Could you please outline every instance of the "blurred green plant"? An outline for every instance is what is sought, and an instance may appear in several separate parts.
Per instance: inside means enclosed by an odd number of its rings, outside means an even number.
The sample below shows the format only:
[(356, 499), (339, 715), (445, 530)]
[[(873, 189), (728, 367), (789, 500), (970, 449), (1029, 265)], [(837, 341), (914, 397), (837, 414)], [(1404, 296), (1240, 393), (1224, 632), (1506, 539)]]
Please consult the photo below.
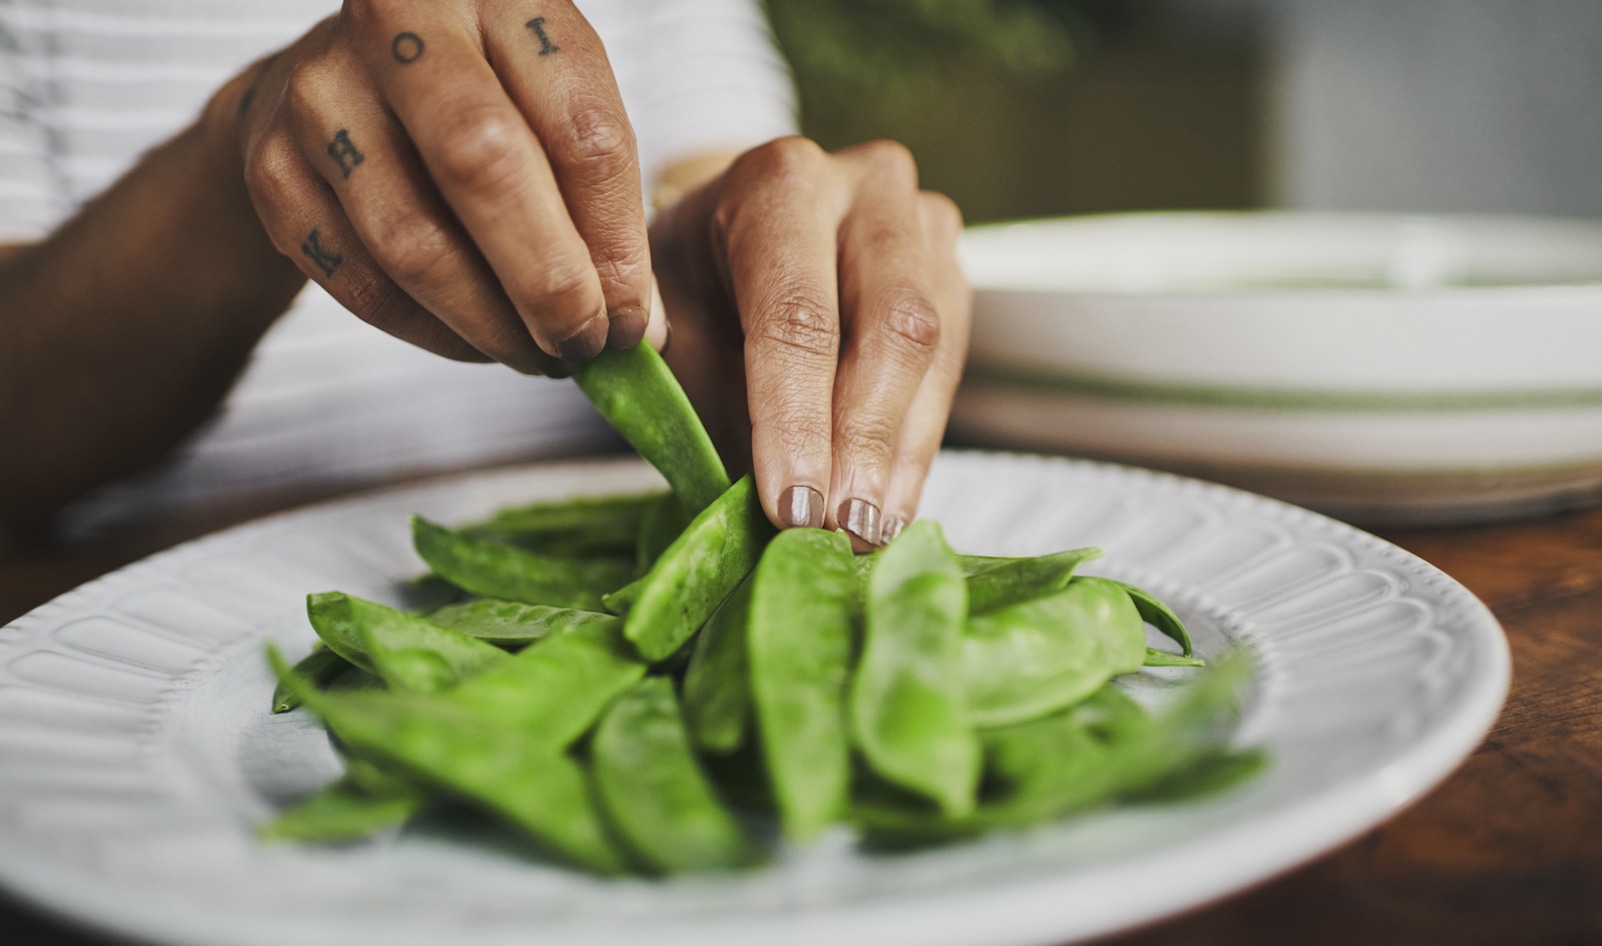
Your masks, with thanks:
[(1055, 0), (764, 0), (775, 37), (795, 73), (805, 108), (808, 99), (846, 100), (869, 93), (891, 100), (925, 93), (955, 68), (977, 66), (1026, 75), (1059, 71), (1071, 62), (1074, 48), (1070, 23), (1074, 16), (1073, 3)]

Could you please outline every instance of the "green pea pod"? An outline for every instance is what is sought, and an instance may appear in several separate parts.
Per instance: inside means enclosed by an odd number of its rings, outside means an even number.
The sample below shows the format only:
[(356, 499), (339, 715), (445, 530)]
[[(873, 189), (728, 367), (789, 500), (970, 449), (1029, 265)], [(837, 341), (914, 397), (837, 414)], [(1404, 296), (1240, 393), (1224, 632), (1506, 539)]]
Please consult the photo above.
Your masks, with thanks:
[(646, 660), (654, 662), (667, 658), (693, 635), (754, 567), (774, 530), (760, 505), (753, 479), (748, 474), (729, 488), (717, 501), (701, 512), (663, 554), (645, 578), (619, 591), (619, 597), (608, 598), (608, 607), (626, 609), (625, 633)]
[(1128, 595), (1118, 586), (1105, 580), (1078, 578), (1062, 591), (970, 617), (962, 639), (962, 671), (970, 722), (979, 727), (1006, 726), (1053, 713), (1086, 698), (1114, 676), (1140, 669), (1146, 657), (1144, 626)]
[(526, 738), (526, 733), (431, 695), (387, 691), (325, 694), (295, 674), (271, 645), (267, 656), (276, 674), (327, 727), (352, 750), (422, 782), (474, 802), (530, 833), (556, 852), (589, 869), (608, 873), (623, 870), (624, 862), (607, 835), (591, 799), (591, 790), (583, 771), (568, 755)]
[(1153, 625), (1161, 633), (1181, 646), (1183, 655), (1187, 657), (1194, 657), (1194, 650), (1188, 632), (1179, 617), (1162, 601), (1148, 592), (1135, 586), (1121, 582), (1115, 582), (1129, 595), (1144, 621)]
[(574, 377), (580, 389), (605, 418), (665, 478), (688, 512), (695, 515), (710, 505), (730, 487), (729, 476), (693, 406), (660, 355), (646, 343), (625, 351), (607, 350), (577, 368)]
[(1066, 587), (1078, 566), (1103, 554), (1101, 549), (1092, 547), (1065, 551), (1038, 557), (1001, 560), (968, 574), (968, 613), (972, 616), (1055, 593)]
[(427, 615), (428, 620), (474, 638), (503, 646), (521, 646), (587, 624), (620, 622), (616, 616), (600, 612), (483, 598), (468, 602), (443, 606)]
[(683, 684), (683, 709), (688, 730), (697, 747), (706, 752), (726, 755), (737, 751), (744, 745), (751, 708), (747, 634), (750, 615), (751, 583), (749, 578), (740, 584), (698, 634)]
[(632, 850), (655, 869), (672, 872), (734, 867), (750, 861), (750, 849), (734, 817), (723, 804), (693, 755), (669, 677), (646, 678), (616, 700), (599, 722), (592, 744), (592, 760), (596, 784), (609, 819)]
[[(295, 665), (296, 672), (312, 681), (319, 689), (325, 688), (351, 667), (351, 663), (334, 651), (319, 642), (310, 654)], [(279, 685), (273, 692), (271, 711), (275, 714), (286, 712), (299, 705), (285, 686)]]
[(780, 533), (769, 545), (753, 575), (748, 636), (751, 688), (767, 768), (786, 834), (794, 840), (807, 841), (838, 819), (846, 807), (850, 777), (850, 742), (845, 714), (853, 646), (853, 600), (855, 581), (850, 541), (842, 534), (815, 529), (793, 529)]
[(285, 811), (256, 830), (257, 836), (265, 840), (291, 840), (313, 843), (333, 843), (355, 840), (402, 823), (414, 815), (426, 801), (426, 793), (410, 789), (396, 794), (373, 795), (347, 779), (343, 779), (328, 786)]
[(638, 574), (645, 574), (691, 521), (682, 504), (673, 494), (663, 494), (646, 511), (637, 531), (634, 549)]
[(537, 642), (495, 668), (469, 679), (440, 697), (453, 705), (517, 731), (520, 739), (555, 749), (563, 748), (587, 731), (609, 703), (641, 678), (646, 669), (623, 636), (615, 618), (609, 623), (596, 622), (581, 625)]
[(629, 580), (633, 567), (625, 561), (610, 559), (568, 559), (542, 555), (497, 542), (469, 537), (416, 516), (412, 519), (413, 542), (417, 552), (436, 573), (465, 590), (481, 596), (550, 606), (600, 610), (601, 595)]
[(554, 502), (546, 501), (503, 509), (486, 519), (461, 527), (458, 531), (471, 537), (493, 540), (549, 554), (568, 556), (628, 555), (633, 553), (637, 536), (647, 515), (667, 493), (659, 489), (644, 493), (596, 497), (582, 497)]
[(956, 558), (947, 545), (937, 524), (921, 520), (907, 527), (883, 552), (872, 571), (866, 609), (865, 645), (849, 697), (853, 737), (871, 767), (886, 780), (934, 799), (949, 817), (959, 817), (972, 810), (980, 766), (979, 748), (967, 718), (962, 665), (963, 620), (966, 612), (966, 585)]
[(1173, 654), (1147, 647), (1144, 662), (1144, 666), (1160, 666), (1205, 667), (1207, 662), (1197, 657)]
[(311, 625), (329, 649), (361, 669), (377, 674), (391, 687), (425, 692), (436, 690), (483, 671), (509, 658), (501, 649), (440, 626), (421, 617), (336, 591), (307, 596), (307, 610)]

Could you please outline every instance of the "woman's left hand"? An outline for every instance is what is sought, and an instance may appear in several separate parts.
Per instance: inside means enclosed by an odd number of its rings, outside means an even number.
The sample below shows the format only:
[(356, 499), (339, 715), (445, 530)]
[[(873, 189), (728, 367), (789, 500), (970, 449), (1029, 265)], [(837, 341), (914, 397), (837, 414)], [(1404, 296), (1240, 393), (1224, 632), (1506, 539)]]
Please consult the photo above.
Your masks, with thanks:
[(764, 508), (775, 525), (845, 528), (859, 552), (888, 542), (915, 515), (927, 471), (941, 440), (967, 351), (972, 299), (954, 254), (962, 219), (952, 200), (918, 188), (915, 163), (904, 146), (878, 141), (829, 153), (804, 138), (784, 138), (745, 152), (718, 177), (662, 212), (650, 228), (651, 251), (672, 335), (664, 354), (733, 466), (749, 455)]

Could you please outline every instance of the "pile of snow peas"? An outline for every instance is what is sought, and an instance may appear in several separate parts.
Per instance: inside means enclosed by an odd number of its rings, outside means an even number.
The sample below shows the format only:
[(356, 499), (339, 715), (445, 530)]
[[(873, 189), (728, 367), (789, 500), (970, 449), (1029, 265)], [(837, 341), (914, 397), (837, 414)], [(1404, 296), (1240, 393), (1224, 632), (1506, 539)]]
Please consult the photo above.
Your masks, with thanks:
[[(1200, 666), (1182, 622), (1164, 603), (1131, 585), (1075, 573), (1100, 550), (1080, 549), (1027, 559), (957, 555), (936, 523), (918, 520), (878, 552), (855, 556), (845, 535), (811, 528), (774, 532), (748, 476), (732, 483), (679, 385), (653, 350), (606, 353), (578, 370), (577, 381), (596, 406), (666, 478), (672, 491), (528, 505), (458, 529), (414, 518), (413, 542), (442, 598), (426, 609), (407, 612), (338, 592), (310, 594), (307, 612), (321, 644), (292, 668), (272, 646), (267, 656), (279, 680), (273, 712), (304, 708), (325, 723), (347, 763), (343, 777), (260, 827), (261, 836), (321, 843), (349, 841), (389, 829), (434, 809), (467, 806), (521, 831), (538, 855), (598, 873), (669, 873), (737, 868), (763, 861), (781, 844), (805, 844), (833, 826), (848, 826), (869, 845), (932, 845), (990, 830), (1025, 828), (1111, 802), (1172, 800), (1222, 790), (1254, 774), (1264, 762), (1259, 753), (1231, 751), (1222, 738), (1246, 664), (1230, 657), (1202, 672), (1162, 714), (1150, 714), (1109, 682), (1148, 665)], [(1179, 654), (1146, 647), (1147, 623), (1177, 644)]]

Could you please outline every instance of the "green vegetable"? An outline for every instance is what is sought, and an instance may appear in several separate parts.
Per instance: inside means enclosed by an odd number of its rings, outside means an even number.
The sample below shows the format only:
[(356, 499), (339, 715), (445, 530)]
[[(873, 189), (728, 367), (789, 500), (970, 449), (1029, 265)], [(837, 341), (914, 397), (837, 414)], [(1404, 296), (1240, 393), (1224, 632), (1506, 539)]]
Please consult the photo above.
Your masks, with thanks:
[(781, 533), (770, 544), (753, 576), (748, 631), (750, 679), (765, 761), (786, 834), (797, 841), (807, 841), (835, 821), (846, 808), (850, 775), (850, 746), (846, 716), (846, 700), (853, 648), (853, 598), (855, 582), (850, 542), (843, 534), (811, 529), (793, 529)]
[(938, 525), (922, 520), (907, 527), (883, 552), (871, 572), (866, 610), (865, 644), (849, 697), (854, 740), (873, 769), (887, 780), (933, 799), (949, 817), (959, 817), (973, 810), (980, 765), (979, 746), (967, 719), (962, 666), (962, 637), (967, 587), (955, 556), (946, 545)]
[(1100, 579), (1078, 578), (1056, 593), (970, 617), (962, 641), (962, 670), (969, 718), (975, 726), (990, 727), (1014, 724), (1051, 713), (1081, 701), (1114, 676), (1139, 670), (1146, 656), (1144, 627), (1130, 599), (1116, 584)]
[(706, 431), (681, 386), (656, 351), (645, 343), (626, 351), (607, 350), (579, 367), (573, 376), (584, 394), (607, 420), (654, 467), (662, 473), (688, 512), (698, 515), (730, 487), (729, 477)]
[(311, 624), (328, 648), (355, 666), (378, 675), (391, 687), (426, 692), (444, 687), (489, 668), (509, 658), (506, 653), (493, 645), (464, 636), (417, 616), (337, 591), (308, 595), (307, 610)]
[(972, 616), (1055, 593), (1066, 587), (1077, 567), (1084, 562), (1100, 557), (1104, 553), (1098, 548), (1081, 548), (1033, 558), (1002, 559), (983, 565), (968, 573), (968, 613)]
[(690, 638), (753, 568), (774, 531), (760, 505), (753, 479), (747, 474), (697, 516), (644, 577), (606, 600), (608, 607), (625, 610), (625, 633), (646, 660), (654, 662), (667, 658)]
[[(308, 656), (295, 665), (296, 673), (311, 680), (319, 689), (325, 688), (337, 678), (351, 668), (352, 664), (325, 645), (319, 642)], [(286, 712), (299, 705), (287, 688), (279, 684), (273, 692), (271, 711), (275, 714)]]
[(443, 606), (430, 613), (428, 620), (466, 635), (499, 645), (522, 645), (587, 624), (620, 624), (616, 616), (600, 612), (483, 598), (468, 602)]
[(274, 647), (267, 654), (276, 674), (331, 731), (354, 750), (427, 784), (473, 801), (537, 837), (555, 851), (583, 867), (602, 872), (616, 872), (625, 866), (603, 827), (591, 801), (590, 787), (581, 768), (562, 752), (551, 750), (517, 729), (428, 695), (395, 692), (321, 693), (307, 681), (296, 676)]
[(683, 504), (672, 494), (664, 494), (647, 509), (637, 530), (634, 548), (637, 572), (645, 574), (689, 524), (692, 518), (686, 514)]
[(328, 786), (287, 810), (257, 830), (257, 836), (263, 839), (290, 840), (312, 843), (334, 843), (359, 839), (380, 830), (398, 825), (416, 814), (426, 800), (425, 793), (409, 789), (394, 795), (372, 795), (345, 778)]
[(630, 848), (654, 868), (669, 872), (735, 867), (749, 860), (750, 849), (733, 815), (725, 808), (693, 755), (669, 678), (655, 677), (643, 681), (617, 699), (599, 723), (592, 746), (595, 780), (608, 816)]
[(570, 559), (543, 555), (488, 540), (472, 538), (415, 516), (412, 521), (414, 546), (421, 557), (440, 576), (467, 591), (487, 597), (551, 606), (599, 610), (602, 594), (628, 580), (633, 570), (628, 562), (611, 559)]
[(625, 556), (633, 553), (642, 523), (650, 511), (669, 493), (655, 489), (645, 493), (598, 497), (582, 497), (552, 502), (547, 501), (502, 509), (487, 519), (462, 527), (458, 531), (469, 537), (487, 539), (553, 555), (570, 557)]
[(697, 747), (708, 753), (729, 754), (744, 746), (751, 703), (751, 685), (749, 677), (748, 638), (752, 582), (748, 579), (740, 584), (698, 634), (683, 684), (683, 709), (687, 727)]
[(516, 731), (520, 740), (552, 748), (563, 748), (588, 730), (611, 700), (641, 678), (646, 672), (615, 620), (610, 623), (590, 622), (541, 640), (494, 668), (441, 695), (441, 700)]
[(1116, 582), (1131, 598), (1144, 621), (1153, 625), (1160, 632), (1181, 646), (1183, 655), (1187, 657), (1194, 656), (1193, 646), (1183, 622), (1178, 617), (1167, 605), (1145, 590), (1126, 583)]
[(1143, 665), (1150, 666), (1202, 667), (1207, 665), (1201, 658), (1173, 654), (1147, 647)]

